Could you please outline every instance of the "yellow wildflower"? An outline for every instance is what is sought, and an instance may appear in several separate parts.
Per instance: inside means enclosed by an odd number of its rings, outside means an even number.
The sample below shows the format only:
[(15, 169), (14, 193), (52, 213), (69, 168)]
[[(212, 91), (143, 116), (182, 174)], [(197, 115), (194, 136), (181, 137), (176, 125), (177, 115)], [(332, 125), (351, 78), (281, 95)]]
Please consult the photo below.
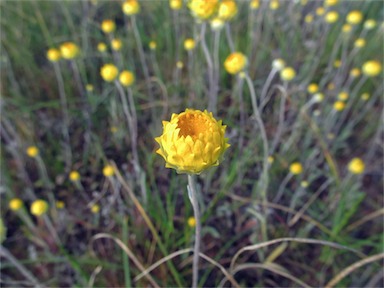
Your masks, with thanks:
[(315, 11), (318, 16), (320, 16), (324, 15), (325, 11), (324, 7), (318, 7)]
[(325, 6), (333, 6), (337, 4), (338, 2), (338, 0), (325, 0), (324, 3)]
[(108, 20), (104, 20), (101, 25), (101, 30), (105, 33), (107, 34), (110, 33), (114, 32), (116, 28), (115, 22), (113, 20), (107, 19)]
[(283, 69), (280, 72), (280, 77), (285, 81), (291, 81), (296, 75), (296, 74), (295, 70), (291, 67), (287, 67)]
[(72, 59), (76, 57), (79, 53), (79, 47), (75, 44), (72, 42), (65, 42), (67, 43), (63, 43), (60, 47), (61, 55), (64, 59)]
[(196, 223), (196, 219), (193, 217), (189, 217), (187, 221), (189, 227), (190, 226), (191, 228), (195, 227)]
[(352, 70), (351, 68), (350, 75), (353, 77), (357, 77), (361, 75), (361, 70), (358, 68), (353, 68)]
[(133, 73), (131, 71), (125, 70), (120, 73), (119, 80), (122, 85), (127, 87), (131, 86), (134, 82), (135, 81), (135, 77)]
[(280, 6), (279, 1), (277, 0), (271, 0), (270, 3), (270, 5), (269, 6), (271, 10), (277, 10)]
[(351, 173), (356, 174), (361, 174), (363, 173), (365, 169), (365, 165), (361, 158), (354, 158), (349, 162), (348, 167), (348, 169)]
[(291, 164), (289, 168), (291, 174), (292, 173), (293, 175), (297, 175), (302, 173), (303, 169), (302, 164), (298, 162), (295, 162)]
[(366, 101), (370, 98), (370, 94), (368, 93), (364, 93), (361, 95), (361, 99), (365, 101)]
[(166, 162), (166, 167), (176, 169), (178, 173), (182, 173), (199, 174), (203, 171), (213, 166), (217, 166), (223, 154), (230, 145), (227, 143), (228, 139), (224, 137), (226, 126), (222, 124), (222, 120), (218, 121), (213, 117), (211, 112), (188, 109), (179, 114), (173, 114), (170, 121), (163, 121), (163, 134), (155, 139), (161, 147), (155, 152), (162, 156)]
[(361, 48), (365, 46), (366, 42), (367, 41), (363, 38), (359, 38), (354, 42), (354, 46), (358, 48)]
[(91, 84), (86, 84), (86, 87), (85, 87), (88, 92), (92, 92), (94, 90), (94, 86)]
[(236, 2), (232, 0), (224, 0), (220, 3), (218, 13), (218, 17), (225, 21), (227, 21), (233, 19), (235, 15), (236, 15), (238, 10)]
[(227, 57), (224, 63), (225, 70), (229, 73), (232, 74), (236, 74), (244, 70), (247, 64), (247, 57), (243, 54), (239, 52), (233, 52)]
[(258, 9), (260, 6), (260, 0), (252, 0), (250, 3), (250, 8), (254, 10)]
[(54, 48), (50, 48), (47, 52), (47, 59), (52, 62), (56, 62), (60, 60), (61, 56), (61, 54), (59, 50)]
[(284, 60), (280, 58), (273, 60), (272, 64), (272, 68), (273, 68), (278, 71), (280, 71), (284, 68), (286, 64)]
[(304, 19), (305, 22), (308, 23), (312, 23), (314, 18), (313, 14), (310, 13), (306, 15)]
[(373, 19), (369, 19), (365, 21), (364, 24), (364, 29), (370, 30), (376, 27), (376, 21)]
[(156, 42), (152, 40), (152, 41), (149, 42), (149, 48), (152, 50), (156, 50), (157, 46), (157, 43)]
[(109, 165), (106, 165), (103, 169), (103, 175), (107, 177), (110, 177), (114, 175), (114, 170), (113, 166)]
[(348, 13), (346, 19), (347, 23), (352, 24), (350, 25), (355, 25), (360, 23), (361, 22), (363, 18), (363, 13), (362, 15), (361, 11), (355, 10)]
[(352, 29), (352, 26), (349, 24), (344, 24), (342, 27), (342, 32), (346, 34), (350, 33)]
[(191, 0), (188, 5), (194, 17), (201, 18), (199, 19), (205, 20), (211, 18), (216, 12), (218, 8), (219, 2), (218, 0)]
[(100, 206), (97, 204), (93, 204), (91, 207), (91, 211), (93, 214), (97, 214), (100, 210)]
[(105, 43), (101, 42), (99, 42), (97, 46), (97, 50), (100, 52), (105, 52), (107, 49), (107, 45)]
[(63, 201), (59, 200), (57, 200), (55, 204), (56, 204), (56, 208), (59, 209), (63, 209), (65, 207), (65, 203)]
[(119, 71), (118, 72), (118, 68), (115, 65), (111, 64), (105, 64), (101, 69), (100, 73), (103, 79), (108, 82), (111, 82), (116, 79), (117, 76)]
[(373, 77), (378, 75), (381, 73), (382, 67), (380, 62), (374, 60), (370, 60), (370, 61), (365, 62), (362, 67), (362, 72), (367, 76)]
[(122, 41), (120, 39), (114, 38), (116, 39), (112, 39), (111, 44), (112, 49), (116, 51), (119, 51), (121, 49), (122, 45)]
[(221, 19), (217, 17), (215, 18), (213, 18), (210, 22), (210, 23), (212, 30), (216, 31), (221, 29), (224, 25), (224, 21)]
[(21, 199), (19, 198), (14, 198), (10, 200), (9, 204), (9, 208), (13, 211), (17, 211), (21, 209), (23, 205), (23, 203)]
[(338, 12), (336, 11), (329, 11), (325, 16), (325, 20), (326, 22), (332, 24), (330, 23), (334, 23), (338, 20), (339, 16)]
[(324, 94), (322, 93), (315, 93), (313, 97), (314, 101), (318, 103), (323, 101), (324, 97)]
[(333, 109), (337, 111), (340, 111), (344, 110), (345, 106), (345, 103), (341, 101), (336, 101), (333, 106)]
[(37, 147), (35, 146), (29, 146), (26, 150), (26, 152), (28, 156), (33, 158), (36, 157), (39, 153), (39, 151)]
[(343, 91), (338, 94), (338, 99), (342, 101), (346, 101), (349, 97), (349, 94), (347, 92)]
[(46, 213), (49, 207), (47, 202), (43, 200), (39, 199), (37, 200), (35, 200), (31, 205), (30, 210), (31, 214), (36, 216), (40, 216)]
[(334, 66), (335, 68), (339, 68), (340, 67), (342, 63), (341, 60), (338, 59), (334, 61)]
[(308, 84), (307, 91), (312, 94), (317, 92), (319, 88), (317, 84), (315, 83), (311, 83), (309, 86)]
[(71, 171), (69, 175), (69, 177), (70, 181), (75, 182), (80, 180), (80, 175), (78, 171)]
[(127, 0), (123, 3), (122, 7), (123, 13), (130, 16), (130, 15), (134, 15), (140, 12), (140, 7), (139, 3), (135, 0)]
[(178, 69), (182, 69), (184, 67), (184, 63), (182, 61), (178, 61), (176, 62), (176, 66)]
[(178, 10), (182, 8), (182, 0), (170, 0), (169, 2), (170, 8), (174, 10)]
[(191, 50), (195, 48), (195, 41), (193, 39), (189, 38), (185, 40), (184, 43), (184, 48), (187, 50)]

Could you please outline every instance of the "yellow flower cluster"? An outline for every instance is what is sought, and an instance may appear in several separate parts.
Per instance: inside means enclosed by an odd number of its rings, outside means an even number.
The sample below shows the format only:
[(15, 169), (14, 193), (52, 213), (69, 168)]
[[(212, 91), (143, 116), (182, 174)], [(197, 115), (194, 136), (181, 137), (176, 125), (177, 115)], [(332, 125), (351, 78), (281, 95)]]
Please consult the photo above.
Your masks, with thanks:
[(176, 169), (178, 173), (183, 173), (198, 174), (207, 169), (213, 166), (217, 166), (221, 157), (230, 145), (227, 143), (228, 139), (224, 137), (226, 126), (222, 125), (222, 121), (217, 121), (211, 114), (206, 111), (202, 111), (190, 109), (186, 109), (185, 112), (178, 114), (173, 114), (170, 121), (163, 121), (163, 134), (154, 140), (159, 143), (160, 147), (156, 152), (164, 158), (166, 162), (166, 167)]

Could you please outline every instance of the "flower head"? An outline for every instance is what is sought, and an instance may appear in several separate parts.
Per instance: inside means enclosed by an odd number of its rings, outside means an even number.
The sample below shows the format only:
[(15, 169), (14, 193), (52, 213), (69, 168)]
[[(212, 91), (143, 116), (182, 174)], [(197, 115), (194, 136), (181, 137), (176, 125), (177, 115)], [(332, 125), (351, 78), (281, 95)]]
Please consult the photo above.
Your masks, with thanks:
[(222, 18), (217, 17), (213, 18), (210, 22), (210, 25), (212, 29), (212, 30), (217, 31), (221, 29), (224, 26), (225, 22), (221, 19)]
[(296, 74), (295, 70), (291, 67), (287, 67), (283, 69), (280, 72), (280, 77), (285, 81), (291, 81), (296, 75)]
[(113, 166), (109, 165), (106, 165), (103, 169), (103, 175), (106, 177), (110, 177), (114, 175), (114, 170)]
[(352, 173), (355, 174), (359, 174), (363, 173), (365, 169), (365, 165), (363, 161), (359, 158), (354, 158), (349, 162), (348, 166), (348, 170)]
[(362, 67), (362, 72), (367, 76), (373, 77), (378, 75), (381, 73), (382, 67), (380, 62), (374, 60), (370, 60), (370, 61), (365, 62)]
[(370, 94), (368, 93), (364, 93), (361, 95), (361, 99), (365, 101), (366, 101), (370, 98)]
[(333, 6), (337, 4), (339, 0), (325, 0), (324, 3), (325, 6)]
[(65, 42), (67, 43), (63, 43), (60, 47), (61, 56), (65, 59), (72, 59), (78, 56), (80, 50), (78, 46), (72, 42)]
[(286, 64), (284, 60), (280, 58), (276, 58), (278, 59), (273, 60), (272, 64), (272, 68), (278, 71), (280, 71), (284, 68)]
[(363, 38), (359, 38), (354, 42), (354, 46), (358, 48), (361, 48), (365, 46), (366, 42), (367, 41)]
[(247, 57), (243, 54), (239, 52), (233, 52), (227, 57), (224, 63), (225, 70), (229, 73), (232, 74), (236, 74), (244, 70), (247, 64)]
[(97, 204), (93, 204), (91, 207), (91, 211), (93, 214), (97, 214), (100, 210), (100, 206)]
[(127, 0), (123, 3), (122, 7), (123, 13), (130, 16), (130, 15), (134, 15), (140, 12), (140, 6), (137, 0)]
[(152, 40), (153, 41), (150, 41), (148, 45), (151, 50), (156, 50), (157, 46), (157, 43), (156, 42)]
[(351, 68), (350, 75), (353, 77), (357, 77), (361, 75), (361, 70), (358, 68), (353, 68), (352, 70)]
[(52, 62), (56, 62), (60, 60), (61, 56), (60, 50), (54, 48), (50, 48), (47, 52), (47, 59)]
[(307, 90), (308, 92), (312, 94), (318, 92), (319, 87), (318, 86), (316, 83), (312, 83), (308, 85)]
[(63, 209), (65, 207), (65, 203), (63, 201), (59, 200), (57, 200), (55, 204), (56, 204), (56, 208), (59, 209)]
[(224, 0), (220, 3), (218, 13), (218, 17), (225, 21), (227, 21), (233, 19), (237, 13), (238, 10), (236, 2), (232, 0)]
[(341, 101), (345, 101), (349, 98), (349, 94), (347, 92), (343, 91), (338, 94), (338, 99)]
[(122, 41), (120, 39), (114, 38), (116, 39), (112, 39), (111, 44), (112, 49), (116, 51), (119, 51), (121, 49), (122, 45)]
[(338, 12), (336, 11), (329, 11), (325, 16), (325, 20), (326, 22), (332, 24), (330, 23), (334, 23), (338, 20), (339, 16)]
[(180, 10), (182, 7), (182, 0), (169, 0), (169, 4), (171, 9), (176, 10)]
[(271, 10), (277, 10), (280, 6), (279, 1), (277, 0), (271, 0), (270, 3), (270, 5), (269, 6)]
[(289, 168), (291, 174), (292, 173), (293, 175), (297, 175), (302, 173), (303, 169), (302, 164), (299, 162), (295, 162), (291, 164)]
[(325, 8), (323, 7), (319, 7), (315, 10), (316, 14), (316, 15), (320, 16), (324, 15), (325, 11)]
[(196, 223), (196, 219), (193, 217), (189, 217), (187, 221), (189, 227), (193, 228), (194, 226), (195, 228)]
[(260, 0), (252, 0), (250, 3), (250, 8), (254, 10), (258, 9), (260, 6)]
[(324, 94), (322, 93), (317, 93), (313, 95), (313, 100), (317, 103), (318, 103), (322, 102), (324, 98)]
[(133, 73), (131, 71), (125, 70), (120, 73), (119, 80), (122, 85), (127, 87), (131, 86), (134, 82), (135, 81), (135, 77)]
[(333, 105), (333, 109), (337, 111), (341, 111), (344, 110), (345, 106), (345, 103), (341, 101), (336, 101)]
[(347, 23), (352, 24), (350, 25), (355, 25), (360, 23), (361, 22), (363, 18), (363, 14), (359, 11), (357, 10), (355, 10), (348, 13), (346, 19)]
[(312, 23), (314, 18), (313, 14), (310, 13), (306, 15), (304, 19), (305, 22), (308, 23)]
[(79, 181), (81, 177), (80, 176), (79, 172), (77, 171), (71, 171), (69, 175), (69, 177), (70, 181), (74, 182)]
[(337, 59), (338, 60), (335, 60), (333, 64), (335, 68), (339, 68), (340, 67), (342, 63), (341, 60)]
[(365, 21), (364, 24), (364, 29), (370, 30), (376, 27), (376, 21), (373, 19), (369, 19)]
[(346, 34), (350, 33), (352, 30), (352, 26), (349, 24), (344, 24), (342, 27), (342, 32)]
[(107, 34), (110, 33), (114, 32), (116, 28), (115, 22), (113, 20), (107, 19), (108, 20), (104, 20), (101, 24), (101, 30), (105, 33)]
[(97, 46), (97, 50), (100, 52), (105, 52), (107, 49), (107, 45), (105, 43), (101, 42), (99, 42)]
[(46, 213), (49, 207), (47, 202), (43, 200), (39, 199), (37, 200), (35, 200), (31, 205), (30, 210), (31, 214), (36, 216), (40, 216)]
[(21, 199), (19, 198), (14, 198), (9, 201), (9, 205), (8, 205), (11, 210), (13, 211), (17, 211), (21, 209), (23, 205), (23, 203)]
[(218, 8), (219, 4), (219, 0), (191, 0), (188, 5), (194, 17), (204, 20), (211, 18), (216, 12)]
[(116, 79), (117, 76), (119, 71), (118, 72), (118, 68), (115, 65), (111, 64), (106, 64), (101, 68), (100, 73), (103, 79), (108, 82), (111, 82)]
[(170, 121), (163, 121), (163, 134), (155, 139), (161, 147), (155, 152), (162, 156), (166, 162), (166, 167), (176, 169), (178, 173), (182, 173), (199, 174), (203, 171), (213, 166), (217, 166), (223, 154), (230, 145), (227, 143), (228, 139), (224, 137), (225, 135), (226, 126), (222, 125), (222, 121), (217, 121), (207, 110), (203, 111), (190, 109), (186, 109), (185, 112), (178, 114), (173, 114)]
[(27, 155), (30, 157), (35, 158), (39, 153), (39, 149), (35, 146), (29, 146), (26, 150)]
[(91, 84), (86, 84), (86, 86), (85, 87), (88, 92), (92, 92), (94, 90), (94, 86)]
[(187, 51), (191, 50), (195, 48), (195, 41), (191, 38), (187, 38), (184, 42), (184, 47)]

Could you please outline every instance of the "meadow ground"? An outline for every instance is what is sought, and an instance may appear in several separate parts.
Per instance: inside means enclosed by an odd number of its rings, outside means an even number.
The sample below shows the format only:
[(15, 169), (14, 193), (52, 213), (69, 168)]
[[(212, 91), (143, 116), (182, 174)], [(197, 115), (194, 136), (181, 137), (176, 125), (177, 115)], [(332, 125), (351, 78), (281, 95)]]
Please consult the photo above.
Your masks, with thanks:
[(3, 287), (171, 287), (383, 287), (383, 72), (383, 1), (298, 0), (242, 1), (221, 0), (163, 1), (85, 1), (0, 1), (1, 53), (1, 155), (0, 282)]

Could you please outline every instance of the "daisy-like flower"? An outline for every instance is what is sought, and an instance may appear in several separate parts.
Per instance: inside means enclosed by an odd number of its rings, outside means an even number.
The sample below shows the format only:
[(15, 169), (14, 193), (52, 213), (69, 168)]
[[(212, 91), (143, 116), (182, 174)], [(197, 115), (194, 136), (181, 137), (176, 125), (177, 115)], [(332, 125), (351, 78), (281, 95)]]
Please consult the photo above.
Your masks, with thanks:
[(295, 70), (291, 67), (287, 67), (283, 69), (280, 72), (280, 76), (283, 80), (287, 81), (291, 81), (296, 75), (296, 74)]
[(97, 46), (97, 50), (100, 52), (105, 52), (107, 49), (107, 45), (105, 43), (101, 42), (99, 42)]
[(307, 90), (309, 93), (313, 94), (317, 92), (318, 92), (319, 88), (317, 84), (316, 83), (312, 83), (308, 85)]
[(366, 44), (366, 40), (363, 38), (359, 38), (354, 42), (354, 46), (358, 48), (361, 48), (365, 46)]
[(211, 18), (216, 12), (218, 8), (219, 4), (219, 0), (191, 0), (188, 5), (194, 17), (204, 20)]
[(110, 177), (114, 175), (114, 170), (113, 166), (109, 165), (106, 165), (103, 169), (103, 175), (106, 177)]
[(47, 59), (52, 62), (56, 62), (60, 60), (61, 56), (61, 54), (59, 50), (54, 48), (52, 48), (47, 51)]
[(373, 19), (369, 19), (365, 21), (364, 24), (364, 29), (370, 30), (376, 27), (376, 21)]
[(26, 150), (27, 155), (32, 158), (35, 158), (39, 153), (39, 149), (35, 146), (29, 146)]
[(278, 0), (271, 0), (270, 3), (269, 7), (270, 7), (271, 10), (277, 10), (280, 6), (280, 4)]
[(295, 162), (291, 164), (289, 168), (291, 174), (292, 173), (293, 175), (297, 175), (302, 173), (303, 169), (302, 164), (299, 162)]
[(336, 22), (338, 20), (339, 16), (338, 12), (336, 11), (329, 11), (325, 16), (325, 20), (326, 22), (331, 24)]
[(30, 210), (31, 214), (36, 216), (40, 216), (46, 213), (49, 207), (47, 202), (43, 200), (39, 199), (37, 200), (35, 200), (31, 205)]
[(124, 86), (127, 87), (131, 86), (134, 82), (135, 81), (135, 77), (133, 73), (131, 71), (125, 70), (121, 72), (119, 78), (120, 83)]
[(180, 10), (182, 7), (182, 0), (170, 0), (169, 3), (171, 9), (176, 10)]
[(111, 64), (106, 64), (101, 68), (100, 73), (100, 74), (105, 81), (110, 82), (111, 82), (116, 79), (117, 76), (119, 71), (118, 72), (118, 68), (115, 65)]
[(156, 42), (152, 40), (153, 41), (150, 41), (148, 45), (151, 50), (156, 50), (157, 46), (157, 43)]
[(218, 13), (218, 17), (225, 21), (227, 21), (233, 19), (237, 13), (238, 10), (236, 2), (232, 0), (224, 0), (220, 3)]
[(250, 8), (254, 10), (257, 10), (260, 6), (260, 0), (252, 0), (250, 3)]
[(140, 6), (138, 2), (139, 1), (133, 0), (128, 0), (124, 2), (122, 6), (123, 13), (129, 16), (134, 15), (140, 12)]
[(246, 66), (248, 61), (247, 62), (247, 57), (243, 54), (239, 52), (233, 52), (227, 57), (224, 63), (224, 67), (227, 72), (231, 74), (237, 74), (245, 69)]
[(337, 111), (341, 111), (344, 110), (345, 106), (345, 103), (341, 101), (336, 101), (335, 103), (334, 101), (333, 108), (333, 109)]
[(348, 169), (351, 173), (356, 174), (361, 174), (363, 173), (365, 169), (365, 165), (363, 161), (359, 158), (356, 157), (351, 160), (348, 165)]
[(349, 98), (349, 94), (347, 92), (343, 91), (338, 94), (338, 99), (341, 101), (345, 101)]
[(362, 71), (366, 76), (373, 77), (378, 75), (381, 73), (382, 67), (380, 62), (374, 60), (370, 60), (370, 61), (365, 62), (362, 67)]
[(212, 30), (217, 31), (221, 29), (224, 26), (225, 22), (221, 19), (222, 18), (217, 17), (213, 18), (210, 22), (210, 25), (212, 29)]
[(355, 25), (360, 23), (361, 22), (363, 18), (363, 13), (362, 15), (361, 11), (355, 10), (348, 13), (346, 19), (347, 23), (352, 24), (350, 25)]
[(81, 177), (80, 176), (79, 172), (77, 171), (71, 171), (69, 175), (69, 177), (70, 181), (74, 182), (79, 181)]
[(203, 111), (190, 109), (186, 109), (185, 112), (178, 114), (173, 114), (170, 121), (163, 121), (163, 134), (154, 140), (159, 143), (160, 147), (156, 152), (164, 158), (166, 162), (166, 167), (175, 169), (179, 173), (199, 174), (203, 171), (213, 166), (217, 166), (223, 154), (230, 146), (227, 142), (228, 140), (225, 136), (226, 125), (222, 125), (222, 121), (217, 121), (207, 110)]
[(116, 39), (112, 39), (111, 44), (112, 49), (116, 51), (119, 51), (121, 49), (122, 45), (122, 41), (120, 39), (114, 38)]
[(187, 38), (184, 42), (184, 47), (187, 51), (191, 50), (195, 48), (195, 41), (191, 38)]
[(8, 206), (9, 206), (9, 208), (13, 211), (17, 211), (21, 209), (23, 205), (23, 203), (21, 199), (19, 198), (15, 198), (11, 199)]
[(193, 217), (189, 217), (187, 220), (188, 226), (190, 226), (192, 228), (196, 226), (196, 219)]
[(101, 24), (101, 30), (105, 33), (107, 34), (110, 33), (114, 32), (116, 28), (115, 22), (113, 20), (107, 19), (108, 20), (104, 20)]
[(72, 59), (78, 56), (80, 50), (78, 46), (72, 42), (65, 42), (67, 43), (63, 43), (60, 47), (61, 56), (65, 59)]

